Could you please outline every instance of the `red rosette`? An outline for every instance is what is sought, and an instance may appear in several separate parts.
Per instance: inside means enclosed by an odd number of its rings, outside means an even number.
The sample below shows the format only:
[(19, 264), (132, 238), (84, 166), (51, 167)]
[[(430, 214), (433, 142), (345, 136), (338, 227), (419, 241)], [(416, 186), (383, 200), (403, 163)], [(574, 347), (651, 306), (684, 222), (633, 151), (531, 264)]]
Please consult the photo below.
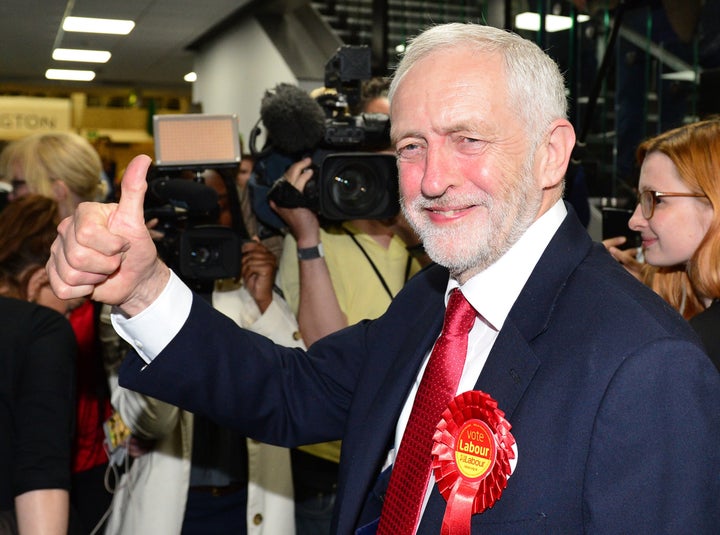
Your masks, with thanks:
[(468, 391), (457, 396), (443, 413), (434, 435), (432, 468), (440, 492), (447, 502), (441, 535), (470, 535), (470, 517), (491, 508), (500, 497), (507, 484), (511, 471), (510, 460), (515, 457), (512, 447), (516, 442), (510, 432), (511, 426), (504, 417), (504, 412), (498, 408), (497, 402), (487, 393), (480, 391)]

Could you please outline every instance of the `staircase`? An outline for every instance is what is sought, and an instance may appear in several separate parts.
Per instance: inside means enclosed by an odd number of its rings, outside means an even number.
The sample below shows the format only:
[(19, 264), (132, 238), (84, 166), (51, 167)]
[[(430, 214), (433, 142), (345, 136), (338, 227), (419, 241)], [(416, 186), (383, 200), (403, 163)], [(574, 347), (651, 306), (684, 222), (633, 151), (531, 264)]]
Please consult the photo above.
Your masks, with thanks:
[[(313, 0), (311, 4), (346, 45), (369, 45), (373, 50), (373, 66), (376, 75), (387, 75), (397, 63), (398, 55), (408, 38), (418, 33), (429, 25), (450, 22), (484, 21), (485, 1), (449, 0), (443, 2), (416, 0), (327, 0), (323, 1)], [(377, 43), (385, 44), (378, 48)], [(383, 28), (387, 28), (387, 32), (383, 32)]]

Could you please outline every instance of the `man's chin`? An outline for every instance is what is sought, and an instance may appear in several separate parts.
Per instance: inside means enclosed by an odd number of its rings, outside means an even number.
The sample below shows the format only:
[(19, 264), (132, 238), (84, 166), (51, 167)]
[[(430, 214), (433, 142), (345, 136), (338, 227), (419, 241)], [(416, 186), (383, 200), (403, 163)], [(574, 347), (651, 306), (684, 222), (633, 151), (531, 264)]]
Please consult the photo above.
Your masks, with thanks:
[(478, 251), (467, 251), (458, 248), (458, 239), (448, 238), (446, 239), (430, 239), (423, 242), (425, 250), (429, 257), (435, 262), (453, 271), (464, 271), (474, 266), (477, 262)]

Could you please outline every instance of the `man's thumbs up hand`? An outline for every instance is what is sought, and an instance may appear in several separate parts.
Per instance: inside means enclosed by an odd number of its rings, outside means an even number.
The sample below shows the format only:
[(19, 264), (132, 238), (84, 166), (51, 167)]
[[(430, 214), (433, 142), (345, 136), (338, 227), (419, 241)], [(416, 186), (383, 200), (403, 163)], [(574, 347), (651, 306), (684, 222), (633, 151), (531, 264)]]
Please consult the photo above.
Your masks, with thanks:
[(134, 158), (127, 167), (121, 182), (121, 194), (117, 208), (110, 216), (108, 223), (109, 230), (115, 234), (122, 235), (123, 231), (145, 229), (143, 209), (145, 193), (147, 189), (146, 175), (152, 159), (147, 156), (141, 155)]
[(146, 173), (151, 161), (148, 156), (137, 156), (129, 165), (121, 182), (121, 197), (118, 204), (82, 203), (77, 209), (74, 215), (63, 220), (58, 227), (58, 236), (51, 249), (51, 255), (47, 268), (53, 291), (61, 298), (65, 299), (88, 295), (94, 300), (118, 306), (128, 315), (135, 315), (147, 307), (163, 289), (169, 277), (169, 270), (157, 257), (157, 251), (145, 225), (143, 213), (143, 204), (146, 187)]

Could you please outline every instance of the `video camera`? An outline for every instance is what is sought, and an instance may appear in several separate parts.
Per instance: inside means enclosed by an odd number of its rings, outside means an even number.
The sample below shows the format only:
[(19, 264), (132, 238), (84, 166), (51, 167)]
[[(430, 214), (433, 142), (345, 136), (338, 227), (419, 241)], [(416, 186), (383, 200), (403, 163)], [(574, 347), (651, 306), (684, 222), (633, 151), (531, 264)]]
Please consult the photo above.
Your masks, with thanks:
[[(291, 208), (302, 207), (310, 208), (327, 221), (341, 221), (355, 219), (383, 219), (395, 216), (399, 210), (398, 174), (394, 155), (371, 152), (390, 148), (390, 123), (388, 115), (363, 113), (353, 115), (348, 111), (357, 105), (362, 96), (362, 82), (371, 78), (371, 55), (368, 46), (341, 46), (325, 66), (325, 88), (331, 90), (315, 100), (295, 85), (280, 84), (265, 93), (261, 106), (261, 117), (251, 135), (249, 144), (255, 163), (249, 186), (254, 212), (261, 222), (274, 229), (282, 229), (286, 225), (268, 205), (268, 198), (280, 206)], [(289, 166), (306, 156), (311, 156), (314, 175), (301, 193), (281, 178)], [(259, 125), (261, 120), (266, 132), (266, 145), (260, 152), (256, 147), (256, 140), (261, 131)]]
[[(235, 179), (240, 158), (237, 118), (233, 115), (190, 114), (186, 115), (154, 115), (155, 159), (147, 178), (148, 186), (144, 209), (145, 221), (156, 218), (160, 221), (155, 229), (163, 235), (156, 243), (160, 257), (194, 290), (201, 293), (210, 293), (216, 279), (236, 277), (240, 274), (242, 241), (248, 238), (241, 214)], [(232, 222), (230, 227), (217, 224), (222, 205), (230, 210)], [(204, 175), (210, 169), (220, 177), (220, 182), (214, 187), (206, 185)]]

